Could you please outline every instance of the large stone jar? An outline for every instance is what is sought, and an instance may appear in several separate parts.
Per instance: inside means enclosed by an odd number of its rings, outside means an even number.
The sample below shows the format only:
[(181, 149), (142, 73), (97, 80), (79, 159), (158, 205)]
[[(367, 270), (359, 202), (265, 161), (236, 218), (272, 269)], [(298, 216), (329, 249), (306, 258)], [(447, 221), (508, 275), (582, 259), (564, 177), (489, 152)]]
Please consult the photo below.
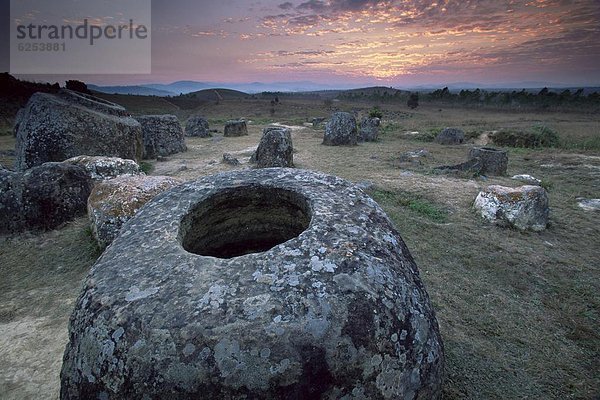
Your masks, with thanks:
[(302, 170), (271, 168), (224, 173), (184, 184), (153, 198), (122, 228), (121, 233), (92, 268), (73, 312), (61, 376), (61, 398), (139, 399), (192, 398), (236, 399), (263, 398), (308, 399), (314, 398), (433, 399), (441, 397), (443, 348), (434, 312), (414, 261), (400, 236), (379, 206), (359, 188), (337, 177)]
[(332, 114), (330, 120), (326, 123), (324, 138), (322, 144), (330, 146), (351, 145), (356, 145), (358, 137), (356, 119), (352, 114), (345, 112), (337, 112)]
[(131, 117), (125, 109), (121, 106), (93, 96), (62, 89), (56, 94), (42, 93), (38, 92), (32, 95), (19, 117), (16, 135), (16, 153), (15, 168), (20, 171), (49, 162), (58, 162), (81, 155), (118, 157), (124, 159), (141, 160), (143, 152), (142, 131), (140, 123)]
[(473, 147), (469, 152), (469, 159), (479, 158), (481, 167), (480, 173), (483, 175), (489, 175), (502, 176), (506, 175), (508, 163), (508, 152), (505, 150), (488, 147)]

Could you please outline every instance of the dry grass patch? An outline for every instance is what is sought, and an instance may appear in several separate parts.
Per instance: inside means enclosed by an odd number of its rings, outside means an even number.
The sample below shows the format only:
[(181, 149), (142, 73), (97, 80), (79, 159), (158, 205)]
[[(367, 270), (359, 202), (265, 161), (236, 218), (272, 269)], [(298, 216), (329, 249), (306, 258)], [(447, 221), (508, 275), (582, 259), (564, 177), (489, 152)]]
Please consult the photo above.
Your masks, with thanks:
[(0, 399), (21, 399), (58, 398), (60, 368), (62, 364), (62, 354), (68, 339), (67, 326), (69, 317), (82, 284), (82, 280), (99, 255), (97, 248), (89, 233), (87, 218), (81, 218), (58, 230), (40, 234), (27, 234), (11, 237), (0, 237), (0, 343)]

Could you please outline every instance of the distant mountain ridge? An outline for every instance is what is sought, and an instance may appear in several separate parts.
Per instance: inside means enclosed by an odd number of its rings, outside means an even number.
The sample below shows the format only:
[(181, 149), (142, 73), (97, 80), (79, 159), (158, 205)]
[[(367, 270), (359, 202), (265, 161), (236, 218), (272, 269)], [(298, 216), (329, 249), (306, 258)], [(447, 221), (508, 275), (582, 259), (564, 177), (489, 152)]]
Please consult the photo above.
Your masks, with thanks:
[(185, 80), (166, 84), (160, 84), (152, 83), (139, 85), (109, 86), (103, 86), (88, 84), (89, 89), (110, 94), (150, 95), (161, 96), (177, 96), (181, 94), (187, 94), (209, 89), (227, 89), (252, 94), (266, 92), (307, 92), (340, 91), (360, 91), (376, 89), (395, 91), (395, 90), (408, 91), (430, 91), (447, 87), (452, 91), (481, 89), (491, 91), (502, 91), (523, 90), (532, 91), (539, 90), (545, 87), (555, 91), (570, 89), (584, 88), (586, 92), (598, 90), (598, 85), (592, 86), (582, 86), (529, 81), (521, 82), (490, 84), (485, 84), (469, 82), (458, 82), (435, 85), (413, 85), (409, 86), (399, 85), (389, 86), (363, 85), (365, 86), (323, 84), (307, 81), (278, 82), (268, 83), (257, 82), (241, 83), (205, 82)]
[(244, 92), (230, 89), (217, 88), (213, 89), (205, 89), (187, 94), (187, 96), (192, 96), (198, 100), (211, 101), (215, 101), (235, 99), (245, 98), (250, 96), (249, 94)]
[(356, 88), (356, 85), (337, 85), (321, 84), (309, 81), (276, 82), (270, 83), (255, 82), (247, 83), (200, 82), (196, 81), (178, 81), (168, 84), (158, 84), (152, 83), (139, 85), (109, 86), (104, 86), (88, 84), (89, 89), (100, 92), (112, 94), (152, 95), (163, 96), (174, 96), (196, 92), (202, 90), (219, 88), (233, 90), (251, 94), (265, 92), (300, 92), (330, 90), (340, 90)]
[(150, 87), (144, 86), (99, 86), (91, 84), (87, 84), (88, 89), (98, 92), (109, 94), (118, 94), (135, 95), (158, 96), (171, 96), (175, 94), (169, 91), (156, 89)]

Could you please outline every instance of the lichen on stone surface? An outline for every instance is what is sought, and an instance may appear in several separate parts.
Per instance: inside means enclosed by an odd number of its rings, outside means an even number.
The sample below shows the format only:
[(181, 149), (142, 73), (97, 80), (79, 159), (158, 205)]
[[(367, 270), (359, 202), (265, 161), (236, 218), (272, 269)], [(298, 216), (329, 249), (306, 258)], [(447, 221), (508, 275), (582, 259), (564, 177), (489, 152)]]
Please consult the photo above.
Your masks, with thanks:
[[(109, 393), (111, 399), (164, 398), (175, 392), (187, 397), (222, 398), (279, 398), (284, 393), (301, 398), (440, 398), (443, 349), (435, 315), (408, 249), (384, 212), (362, 190), (339, 178), (309, 171), (278, 168), (227, 172), (184, 184), (154, 198), (123, 226), (121, 233), (91, 270), (71, 318), (70, 335), (61, 375), (61, 398), (95, 397), (100, 393)], [(203, 238), (206, 231), (227, 245), (240, 247), (236, 251), (201, 240), (202, 246), (186, 250), (191, 238)], [(308, 221), (289, 238), (287, 213)], [(253, 241), (238, 233), (244, 225), (251, 229)], [(211, 256), (199, 255), (204, 245), (212, 248)], [(218, 225), (218, 230), (207, 230), (206, 223)], [(225, 193), (231, 201), (223, 202), (220, 193)], [(221, 206), (236, 212), (224, 213)]]
[(31, 96), (23, 112), (16, 134), (16, 156), (15, 165), (16, 169), (23, 170), (48, 162), (59, 162), (80, 155), (108, 156), (129, 159), (141, 159), (143, 149), (141, 125), (134, 119), (130, 117), (123, 107), (95, 97), (62, 89), (58, 94), (36, 93)]
[(162, 192), (182, 183), (180, 179), (164, 176), (122, 175), (115, 178), (100, 182), (95, 185), (87, 201), (88, 216), (92, 225), (92, 232), (101, 247), (106, 247), (118, 234), (123, 224), (130, 219), (150, 200)]
[(139, 175), (143, 174), (139, 165), (133, 160), (115, 157), (93, 156), (81, 155), (65, 160), (64, 163), (83, 166), (88, 172), (94, 181), (100, 181), (114, 178), (121, 175)]
[(479, 211), (483, 218), (499, 225), (503, 225), (513, 227), (520, 230), (527, 230), (540, 231), (545, 229), (548, 223), (549, 212), (548, 197), (545, 189), (539, 186), (525, 185), (517, 188), (513, 188), (496, 185), (491, 185), (479, 193), (474, 202), (474, 208)]
[(181, 152), (186, 151), (187, 147), (184, 140), (184, 133), (178, 119), (175, 115), (163, 114), (158, 115), (142, 115), (135, 118), (141, 125), (144, 148), (143, 158), (150, 159), (162, 157)]

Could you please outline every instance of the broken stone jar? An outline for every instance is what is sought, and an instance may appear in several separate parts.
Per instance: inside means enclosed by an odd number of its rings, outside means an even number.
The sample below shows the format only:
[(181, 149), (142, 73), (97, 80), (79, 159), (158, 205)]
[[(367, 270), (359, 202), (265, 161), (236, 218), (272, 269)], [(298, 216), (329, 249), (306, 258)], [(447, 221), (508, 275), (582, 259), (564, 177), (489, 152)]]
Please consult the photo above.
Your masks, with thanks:
[(326, 398), (411, 399), (440, 397), (443, 366), (443, 347), (435, 315), (414, 261), (397, 231), (380, 207), (358, 187), (337, 177), (302, 170), (272, 168), (224, 173), (181, 185), (154, 198), (123, 226), (121, 233), (90, 271), (70, 321), (69, 338), (61, 374), (61, 398), (137, 399), (148, 398), (288, 398), (293, 399)]

